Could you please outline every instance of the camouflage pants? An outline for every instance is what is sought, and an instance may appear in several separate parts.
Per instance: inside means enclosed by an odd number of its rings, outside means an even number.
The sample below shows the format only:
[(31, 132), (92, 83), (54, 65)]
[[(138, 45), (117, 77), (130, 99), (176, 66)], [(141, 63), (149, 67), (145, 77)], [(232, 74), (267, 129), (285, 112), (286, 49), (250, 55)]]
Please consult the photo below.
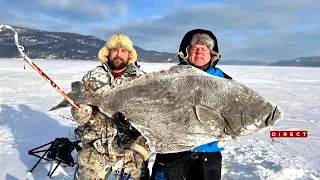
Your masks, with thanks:
[(106, 176), (110, 173), (111, 169), (116, 176), (118, 180), (120, 179), (121, 168), (125, 168), (125, 175), (131, 174), (130, 180), (138, 180), (143, 178), (141, 177), (148, 177), (148, 171), (147, 164), (139, 154), (131, 150), (124, 150), (116, 154), (114, 158), (110, 158), (104, 154), (100, 153), (93, 147), (88, 147), (79, 152), (78, 157), (78, 166), (76, 170), (74, 180), (103, 180), (107, 179)]

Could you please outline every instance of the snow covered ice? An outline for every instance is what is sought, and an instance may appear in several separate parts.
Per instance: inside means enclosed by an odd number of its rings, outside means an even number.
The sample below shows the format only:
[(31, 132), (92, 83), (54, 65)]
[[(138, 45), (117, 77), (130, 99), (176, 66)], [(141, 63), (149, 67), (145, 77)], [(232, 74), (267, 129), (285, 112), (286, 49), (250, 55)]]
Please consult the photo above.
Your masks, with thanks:
[[(271, 143), (269, 131), (244, 137), (225, 143), (226, 150), (222, 152), (223, 158), (222, 179), (320, 179), (320, 68), (283, 67), (227, 66), (218, 66), (236, 80), (256, 90), (268, 99), (281, 107), (284, 113), (283, 119), (275, 125), (274, 130), (308, 130), (308, 138), (298, 138), (276, 139), (276, 143)], [(40, 163), (33, 173), (27, 173), (33, 166), (37, 162), (38, 158), (28, 155), (28, 150), (49, 142), (58, 137), (69, 137), (75, 128), (75, 123), (65, 118), (70, 116), (70, 108), (64, 108), (51, 112), (47, 111), (62, 100), (62, 96), (34, 70), (25, 62), (26, 69), (22, 68), (24, 64), (22, 59), (0, 59), (0, 179), (50, 179), (47, 175), (51, 163), (45, 162)], [(74, 61), (52, 60), (37, 60), (33, 61), (65, 92), (70, 92), (70, 83), (79, 79), (89, 70), (101, 63), (97, 61)], [(73, 179), (74, 167), (63, 168), (59, 167), (53, 175), (53, 179)], [(156, 70), (169, 68), (172, 64), (162, 64), (140, 63), (142, 69), (148, 72)]]

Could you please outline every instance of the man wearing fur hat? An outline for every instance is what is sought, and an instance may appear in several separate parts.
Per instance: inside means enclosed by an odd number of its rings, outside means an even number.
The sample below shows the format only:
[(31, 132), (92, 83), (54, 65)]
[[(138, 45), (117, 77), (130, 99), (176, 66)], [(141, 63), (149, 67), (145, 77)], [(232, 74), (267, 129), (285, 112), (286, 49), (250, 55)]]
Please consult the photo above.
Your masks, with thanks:
[[(151, 179), (154, 180), (215, 180), (221, 178), (222, 157), (220, 151), (225, 149), (218, 144), (218, 141), (203, 145), (185, 152), (165, 154), (157, 154), (155, 162), (152, 171)], [(218, 62), (220, 57), (218, 48), (217, 39), (211, 31), (200, 29), (195, 29), (186, 33), (181, 42), (178, 55), (179, 55), (180, 65), (187, 65), (196, 67), (214, 76), (217, 76), (223, 78), (231, 79), (232, 78), (218, 68), (215, 67)]]
[[(122, 168), (124, 168), (125, 175), (131, 174), (131, 180), (148, 179), (147, 159), (149, 158), (148, 149), (145, 144), (145, 140), (140, 133), (127, 124), (124, 115), (121, 113), (116, 114), (113, 118), (109, 118), (99, 111), (97, 107), (92, 107), (81, 103), (80, 109), (72, 108), (71, 112), (74, 118), (80, 125), (77, 129), (77, 134), (83, 143), (83, 148), (78, 155), (78, 165), (75, 174), (75, 179), (80, 180), (94, 180), (99, 179), (103, 180), (107, 178), (111, 172), (119, 179)], [(91, 70), (83, 77), (82, 82), (89, 88), (97, 93), (101, 93), (107, 90), (145, 74), (135, 65), (137, 58), (137, 54), (130, 39), (125, 34), (117, 33), (110, 37), (105, 46), (98, 52), (98, 58), (102, 61), (102, 65)]]

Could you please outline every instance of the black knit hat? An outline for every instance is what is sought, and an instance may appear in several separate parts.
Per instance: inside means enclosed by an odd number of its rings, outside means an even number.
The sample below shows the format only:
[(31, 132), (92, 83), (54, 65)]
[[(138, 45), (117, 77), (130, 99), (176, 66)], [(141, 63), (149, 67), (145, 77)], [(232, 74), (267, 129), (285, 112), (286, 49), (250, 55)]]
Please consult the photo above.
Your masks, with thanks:
[[(211, 31), (202, 29), (195, 29), (186, 33), (182, 40), (180, 45), (179, 52), (183, 53), (183, 57), (184, 55), (185, 57), (188, 55), (186, 51), (187, 51), (187, 47), (191, 44), (191, 41), (195, 35), (200, 34), (205, 34), (209, 36), (214, 42), (213, 46), (211, 49), (211, 53), (212, 51), (218, 54), (219, 52), (218, 46), (218, 42), (215, 36)], [(220, 60), (218, 59), (222, 56), (218, 55), (217, 59), (215, 61), (211, 62), (211, 65), (209, 65), (214, 67), (218, 62)], [(179, 57), (180, 62), (183, 63), (185, 62), (185, 58), (184, 60), (182, 56), (181, 58), (182, 53)]]

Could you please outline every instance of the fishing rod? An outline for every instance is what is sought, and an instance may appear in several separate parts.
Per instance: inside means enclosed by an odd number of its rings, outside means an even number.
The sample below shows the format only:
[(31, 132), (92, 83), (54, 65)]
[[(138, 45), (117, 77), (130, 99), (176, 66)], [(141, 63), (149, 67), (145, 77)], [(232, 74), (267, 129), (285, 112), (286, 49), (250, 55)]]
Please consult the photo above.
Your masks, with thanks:
[(81, 107), (73, 101), (56, 83), (52, 80), (36, 65), (24, 52), (25, 51), (24, 47), (19, 44), (18, 39), (18, 34), (16, 30), (12, 27), (8, 25), (1, 24), (0, 27), (0, 32), (4, 29), (8, 29), (14, 32), (14, 36), (15, 44), (22, 58), (34, 69), (53, 87), (67, 100), (76, 108), (78, 109)]

